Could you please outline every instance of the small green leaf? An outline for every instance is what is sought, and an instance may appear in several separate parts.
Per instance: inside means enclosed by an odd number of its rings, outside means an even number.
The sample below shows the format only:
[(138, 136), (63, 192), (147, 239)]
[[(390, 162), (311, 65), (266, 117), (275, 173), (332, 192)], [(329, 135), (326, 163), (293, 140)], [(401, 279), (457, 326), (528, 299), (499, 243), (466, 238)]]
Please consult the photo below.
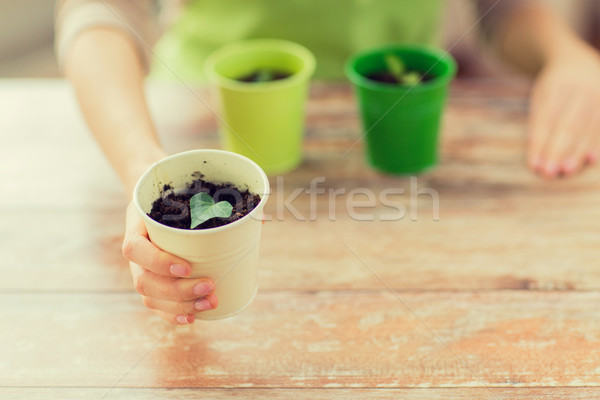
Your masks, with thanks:
[(272, 71), (265, 69), (259, 69), (261, 70), (257, 70), (254, 82), (265, 82), (273, 80), (274, 76)]
[(421, 74), (416, 71), (409, 71), (406, 66), (402, 59), (395, 55), (391, 53), (385, 55), (385, 63), (389, 74), (395, 79), (398, 84), (411, 86), (419, 84), (422, 78)]
[(405, 73), (401, 82), (402, 83), (411, 86), (416, 85), (420, 82), (421, 78), (421, 76), (418, 72), (414, 71), (410, 71), (412, 72)]
[(192, 229), (212, 218), (226, 218), (230, 217), (233, 209), (232, 205), (226, 201), (221, 201), (215, 204), (214, 199), (207, 193), (201, 192), (194, 195), (190, 200), (191, 225), (189, 229)]
[(390, 54), (385, 55), (385, 62), (387, 69), (391, 76), (395, 78), (398, 83), (403, 82), (403, 77), (406, 72), (406, 67), (403, 61), (397, 56), (393, 54), (389, 53)]

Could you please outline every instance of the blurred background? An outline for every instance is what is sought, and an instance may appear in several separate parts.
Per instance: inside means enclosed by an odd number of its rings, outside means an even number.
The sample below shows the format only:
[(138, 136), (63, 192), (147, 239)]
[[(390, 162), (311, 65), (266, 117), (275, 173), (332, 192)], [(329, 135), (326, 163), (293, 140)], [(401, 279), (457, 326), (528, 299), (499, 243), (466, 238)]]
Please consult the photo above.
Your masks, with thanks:
[[(59, 70), (54, 57), (53, 46), (53, 24), (54, 0), (0, 0), (0, 78), (22, 78), (31, 77), (44, 78), (59, 77)], [(485, 47), (480, 40), (476, 27), (460, 40), (452, 52), (459, 62), (461, 75), (475, 77), (495, 76), (510, 73)], [(600, 0), (546, 0), (555, 5), (579, 34), (598, 48), (600, 45)], [(475, 21), (476, 17), (470, 0), (447, 0), (445, 24), (445, 42), (447, 48), (451, 46), (468, 31)], [(172, 4), (176, 6), (180, 1), (172, 0)]]

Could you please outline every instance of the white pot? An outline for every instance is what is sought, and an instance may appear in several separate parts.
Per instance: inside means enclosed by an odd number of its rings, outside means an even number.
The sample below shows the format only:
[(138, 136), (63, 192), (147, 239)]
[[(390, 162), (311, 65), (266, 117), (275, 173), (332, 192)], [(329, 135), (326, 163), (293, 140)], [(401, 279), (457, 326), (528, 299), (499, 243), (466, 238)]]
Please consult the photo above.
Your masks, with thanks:
[[(225, 318), (240, 312), (251, 303), (257, 292), (257, 273), (263, 210), (270, 190), (268, 179), (264, 172), (256, 163), (245, 157), (231, 152), (208, 149), (187, 151), (170, 156), (154, 164), (139, 180), (134, 191), (134, 204), (145, 223), (151, 241), (162, 250), (185, 259), (191, 264), (192, 272), (190, 278), (209, 277), (216, 283), (215, 291), (220, 303), (216, 309), (197, 313), (197, 319), (216, 319)], [(191, 174), (197, 171), (204, 175), (202, 179), (214, 183), (232, 183), (241, 191), (247, 190), (261, 197), (261, 201), (249, 214), (234, 222), (220, 227), (201, 230), (190, 230), (174, 228), (162, 224), (152, 219), (147, 215), (151, 210), (153, 202), (161, 196), (161, 191), (165, 184), (169, 184), (176, 190), (185, 188), (187, 184), (194, 180)]]

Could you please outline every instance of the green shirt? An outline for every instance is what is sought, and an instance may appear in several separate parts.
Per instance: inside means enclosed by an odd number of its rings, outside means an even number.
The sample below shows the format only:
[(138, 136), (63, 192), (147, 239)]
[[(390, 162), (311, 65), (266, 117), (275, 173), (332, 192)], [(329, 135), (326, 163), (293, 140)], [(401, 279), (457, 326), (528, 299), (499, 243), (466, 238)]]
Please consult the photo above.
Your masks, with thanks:
[(315, 79), (330, 80), (343, 79), (343, 63), (353, 53), (368, 48), (392, 43), (405, 42), (435, 45), (439, 43), (442, 0), (214, 0), (195, 0), (188, 4), (178, 21), (164, 34), (155, 47), (155, 51), (162, 62), (155, 58), (152, 65), (152, 77), (174, 79), (173, 72), (187, 82), (203, 82), (203, 60), (215, 49), (229, 42), (251, 38), (276, 38), (290, 40), (303, 45), (313, 52), (317, 60)]

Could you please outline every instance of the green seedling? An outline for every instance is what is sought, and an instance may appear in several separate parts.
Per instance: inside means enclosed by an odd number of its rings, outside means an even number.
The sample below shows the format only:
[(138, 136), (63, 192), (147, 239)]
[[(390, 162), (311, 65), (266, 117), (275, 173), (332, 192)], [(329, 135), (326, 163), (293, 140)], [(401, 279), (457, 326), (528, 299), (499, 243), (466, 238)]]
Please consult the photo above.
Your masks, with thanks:
[(194, 229), (199, 225), (213, 218), (227, 218), (231, 216), (233, 208), (231, 204), (226, 201), (222, 201), (215, 203), (213, 198), (207, 193), (203, 192), (194, 195), (190, 200), (191, 224), (190, 229)]
[(409, 71), (406, 66), (402, 59), (395, 55), (390, 53), (385, 56), (385, 62), (387, 69), (389, 73), (399, 84), (412, 86), (420, 83), (422, 77), (418, 72), (414, 71)]
[(411, 86), (419, 84), (421, 80), (421, 76), (418, 72), (414, 71), (410, 71), (403, 75), (403, 80), (402, 82), (403, 84)]
[(256, 75), (254, 81), (257, 82), (266, 82), (274, 80), (274, 76), (273, 72), (267, 69), (259, 69), (261, 70), (257, 70)]

